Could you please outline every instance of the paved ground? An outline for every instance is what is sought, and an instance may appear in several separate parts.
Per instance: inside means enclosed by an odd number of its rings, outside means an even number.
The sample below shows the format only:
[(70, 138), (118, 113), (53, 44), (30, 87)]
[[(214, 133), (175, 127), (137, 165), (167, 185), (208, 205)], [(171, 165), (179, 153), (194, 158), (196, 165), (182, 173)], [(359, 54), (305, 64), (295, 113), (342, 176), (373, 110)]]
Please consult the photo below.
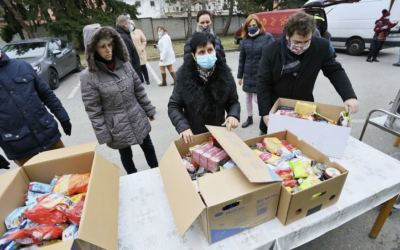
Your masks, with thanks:
[[(358, 57), (349, 56), (339, 50), (337, 59), (347, 71), (360, 102), (360, 112), (353, 116), (353, 126), (351, 134), (355, 139), (359, 137), (366, 117), (369, 111), (376, 108), (388, 109), (389, 103), (396, 95), (399, 88), (400, 68), (391, 65), (399, 60), (398, 49), (386, 49), (380, 54), (379, 63), (365, 63), (366, 53), (362, 56)], [(400, 213), (396, 213), (389, 217), (379, 237), (374, 241), (367, 236), (370, 228), (378, 213), (378, 209), (373, 209), (367, 213), (320, 237), (298, 248), (299, 250), (312, 249), (385, 249), (389, 250), (400, 249)], [(62, 139), (67, 146), (75, 145), (97, 141), (94, 134), (89, 120), (84, 110), (79, 87), (79, 73), (73, 73), (63, 78), (59, 88), (53, 92), (59, 97), (70, 116), (73, 125), (71, 138), (63, 135)], [(157, 108), (156, 120), (152, 122), (152, 129), (151, 136), (155, 146), (159, 161), (172, 141), (178, 139), (178, 135), (169, 120), (167, 112), (167, 104), (173, 88), (169, 86), (161, 88), (157, 86), (160, 75), (157, 62), (149, 62), (149, 69), (151, 85), (145, 87), (150, 99)], [(392, 147), (395, 137), (373, 127), (369, 127), (363, 141), (385, 153), (399, 152), (400, 148)], [(327, 79), (321, 73), (316, 84), (314, 94), (316, 102), (338, 105), (342, 105), (341, 99)], [(118, 152), (101, 145), (96, 150), (116, 164), (121, 167), (121, 176), (126, 174), (120, 162)], [(245, 129), (239, 128), (235, 131), (243, 140), (257, 136), (259, 132), (258, 127), (259, 117), (255, 117), (255, 124)], [(133, 147), (135, 164), (140, 171), (148, 169), (142, 153), (139, 146)], [(239, 52), (227, 53), (227, 60), (236, 78)], [(241, 116), (243, 121), (247, 118), (243, 91), (239, 88), (238, 92), (242, 106)], [(174, 66), (175, 71), (182, 63), (182, 58), (178, 58)], [(168, 75), (168, 82), (172, 84), (172, 79)], [(253, 111), (258, 114), (256, 105)], [(17, 166), (12, 164), (13, 169)], [(0, 170), (0, 174), (4, 172)]]

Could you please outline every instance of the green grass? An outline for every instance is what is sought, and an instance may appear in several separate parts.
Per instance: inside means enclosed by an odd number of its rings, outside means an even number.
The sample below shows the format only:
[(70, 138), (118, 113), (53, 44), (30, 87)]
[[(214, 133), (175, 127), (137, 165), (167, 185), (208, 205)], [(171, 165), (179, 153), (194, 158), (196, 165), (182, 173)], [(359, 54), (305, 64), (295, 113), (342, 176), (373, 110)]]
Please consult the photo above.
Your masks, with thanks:
[[(223, 46), (225, 51), (239, 50), (239, 46), (235, 44), (234, 43), (234, 37), (233, 35), (229, 35), (227, 36), (220, 36), (221, 42)], [(153, 44), (157, 44), (157, 42), (148, 42), (147, 46), (146, 47), (147, 57), (149, 61), (156, 60), (160, 59), (159, 58), (159, 51), (153, 47)], [(184, 47), (186, 40), (173, 40), (172, 43), (173, 49), (177, 58), (183, 56)], [(85, 67), (87, 66), (87, 63), (84, 56), (84, 52), (82, 51), (77, 52), (79, 53), (81, 60), (82, 65)]]

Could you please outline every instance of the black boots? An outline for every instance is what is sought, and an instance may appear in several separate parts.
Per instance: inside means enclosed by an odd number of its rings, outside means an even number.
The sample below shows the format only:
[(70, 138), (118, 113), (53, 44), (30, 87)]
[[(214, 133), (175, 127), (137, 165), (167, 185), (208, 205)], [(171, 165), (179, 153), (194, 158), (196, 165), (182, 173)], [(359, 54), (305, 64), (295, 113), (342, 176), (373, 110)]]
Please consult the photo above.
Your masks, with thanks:
[(253, 125), (253, 117), (248, 117), (248, 118), (245, 123), (242, 124), (242, 128), (245, 128), (251, 125), (252, 123)]

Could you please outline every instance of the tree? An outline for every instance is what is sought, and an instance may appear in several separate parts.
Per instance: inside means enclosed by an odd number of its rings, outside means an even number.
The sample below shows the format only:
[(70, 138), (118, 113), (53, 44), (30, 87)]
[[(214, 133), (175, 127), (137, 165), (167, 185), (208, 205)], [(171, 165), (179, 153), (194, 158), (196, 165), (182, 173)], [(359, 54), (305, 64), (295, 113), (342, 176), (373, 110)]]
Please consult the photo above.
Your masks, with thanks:
[(1, 29), (0, 34), (1, 38), (5, 41), (8, 42), (12, 41), (14, 35), (18, 33), (22, 39), (26, 39), (21, 29), (24, 29), (30, 38), (34, 38), (35, 37), (24, 20), (25, 20), (27, 15), (27, 11), (22, 4), (15, 1), (12, 2), (8, 0), (0, 0), (0, 5), (3, 11), (3, 15), (7, 25)]
[(276, 8), (277, 9), (293, 9), (300, 8), (308, 1), (306, 0), (280, 0), (277, 5)]
[[(31, 28), (34, 29), (42, 23), (46, 24), (45, 26), (51, 35), (58, 36), (66, 36), (69, 41), (73, 41), (79, 44), (83, 49), (83, 39), (82, 30), (87, 24), (99, 23), (103, 26), (114, 26), (116, 17), (121, 14), (129, 14), (131, 18), (136, 19), (138, 13), (136, 7), (117, 0), (13, 0), (13, 2), (17, 2), (23, 5), (27, 12), (24, 20), (27, 21), (31, 24)], [(1, 1), (11, 1), (9, 0), (0, 0)], [(10, 21), (13, 25), (14, 24), (11, 19)]]
[(243, 15), (247, 16), (250, 14), (266, 11), (272, 11), (273, 9), (274, 4), (274, 0), (238, 0), (238, 11), (239, 9)]
[(231, 22), (233, 13), (234, 3), (235, 5), (235, 0), (229, 0), (229, 12), (228, 19), (223, 32), (223, 36), (226, 36), (229, 30), (229, 29)]

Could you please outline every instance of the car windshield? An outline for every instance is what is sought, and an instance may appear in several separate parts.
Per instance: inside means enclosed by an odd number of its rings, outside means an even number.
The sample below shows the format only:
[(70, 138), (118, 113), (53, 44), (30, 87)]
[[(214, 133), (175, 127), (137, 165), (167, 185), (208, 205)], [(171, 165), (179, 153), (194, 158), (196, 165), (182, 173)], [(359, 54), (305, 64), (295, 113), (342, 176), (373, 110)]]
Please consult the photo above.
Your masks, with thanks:
[(43, 56), (44, 52), (45, 52), (46, 42), (33, 42), (35, 43), (30, 43), (10, 44), (5, 46), (2, 50), (7, 54), (9, 58), (22, 58), (39, 57)]

